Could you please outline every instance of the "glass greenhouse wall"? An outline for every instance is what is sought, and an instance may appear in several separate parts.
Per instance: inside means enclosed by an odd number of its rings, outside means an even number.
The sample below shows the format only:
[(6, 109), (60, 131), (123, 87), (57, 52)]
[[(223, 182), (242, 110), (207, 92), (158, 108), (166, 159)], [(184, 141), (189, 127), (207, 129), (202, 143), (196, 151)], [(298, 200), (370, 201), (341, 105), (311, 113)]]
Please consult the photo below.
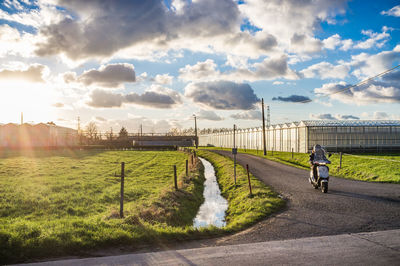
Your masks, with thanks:
[[(344, 151), (348, 152), (367, 151), (400, 151), (400, 121), (394, 120), (336, 120), (332, 121), (318, 120), (307, 120), (305, 121), (274, 125), (266, 128), (265, 132), (267, 150), (306, 153), (310, 151), (315, 144), (319, 144), (329, 151)], [(262, 131), (262, 127), (257, 128), (241, 129), (236, 130), (236, 147), (246, 149), (263, 149)], [(199, 136), (199, 142), (200, 146), (209, 146), (233, 148), (233, 130), (202, 135)]]

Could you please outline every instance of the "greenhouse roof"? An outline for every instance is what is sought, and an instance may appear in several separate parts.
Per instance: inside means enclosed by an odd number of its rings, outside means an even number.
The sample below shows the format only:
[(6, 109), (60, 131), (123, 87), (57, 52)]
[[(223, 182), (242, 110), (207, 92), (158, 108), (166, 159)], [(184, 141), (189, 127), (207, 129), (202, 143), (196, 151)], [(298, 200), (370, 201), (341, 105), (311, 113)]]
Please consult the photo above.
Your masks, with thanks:
[(310, 127), (316, 126), (314, 127), (323, 126), (400, 126), (400, 120), (304, 120), (299, 123), (304, 125)]

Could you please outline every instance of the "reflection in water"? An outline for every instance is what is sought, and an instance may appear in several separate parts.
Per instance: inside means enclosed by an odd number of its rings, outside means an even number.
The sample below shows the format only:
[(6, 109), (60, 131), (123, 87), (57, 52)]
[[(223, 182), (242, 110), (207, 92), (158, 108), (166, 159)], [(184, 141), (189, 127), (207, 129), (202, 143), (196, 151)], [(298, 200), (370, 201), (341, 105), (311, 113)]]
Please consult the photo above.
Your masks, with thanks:
[(218, 227), (222, 227), (226, 225), (225, 219), (225, 212), (228, 207), (228, 203), (225, 198), (221, 196), (219, 187), (216, 178), (214, 168), (211, 163), (201, 157), (200, 159), (203, 164), (205, 169), (204, 173), (206, 178), (204, 192), (203, 194), (205, 199), (204, 203), (201, 205), (198, 213), (194, 220), (194, 227), (205, 227), (209, 225), (213, 225)]

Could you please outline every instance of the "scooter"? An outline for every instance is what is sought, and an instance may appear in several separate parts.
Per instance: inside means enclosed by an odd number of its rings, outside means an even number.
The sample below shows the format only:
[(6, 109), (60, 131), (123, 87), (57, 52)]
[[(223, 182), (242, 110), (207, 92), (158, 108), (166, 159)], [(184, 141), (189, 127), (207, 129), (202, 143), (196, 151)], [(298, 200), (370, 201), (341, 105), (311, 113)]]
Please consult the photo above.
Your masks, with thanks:
[(329, 169), (326, 165), (332, 163), (329, 161), (317, 161), (313, 163), (318, 166), (317, 167), (317, 177), (314, 177), (313, 170), (311, 168), (309, 180), (312, 185), (315, 189), (321, 188), (322, 193), (327, 193), (328, 191), (329, 173)]

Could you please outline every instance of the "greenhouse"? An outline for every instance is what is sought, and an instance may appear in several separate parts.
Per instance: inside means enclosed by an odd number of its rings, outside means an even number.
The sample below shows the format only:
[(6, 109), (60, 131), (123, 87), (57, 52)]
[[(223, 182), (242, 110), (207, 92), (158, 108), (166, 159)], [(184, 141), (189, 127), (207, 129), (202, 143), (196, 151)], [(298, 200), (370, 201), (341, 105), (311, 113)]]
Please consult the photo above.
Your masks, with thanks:
[[(352, 152), (365, 151), (375, 152), (386, 151), (400, 151), (400, 121), (396, 120), (306, 120), (304, 121), (272, 125), (265, 128), (266, 144), (267, 150), (307, 153), (312, 150), (312, 147), (316, 144), (322, 145), (326, 150), (335, 152), (340, 151)], [(263, 149), (262, 127), (257, 128), (237, 129), (235, 132), (235, 137), (236, 147), (246, 149)], [(200, 146), (209, 146), (233, 148), (233, 130), (209, 134), (199, 135), (199, 142)]]

